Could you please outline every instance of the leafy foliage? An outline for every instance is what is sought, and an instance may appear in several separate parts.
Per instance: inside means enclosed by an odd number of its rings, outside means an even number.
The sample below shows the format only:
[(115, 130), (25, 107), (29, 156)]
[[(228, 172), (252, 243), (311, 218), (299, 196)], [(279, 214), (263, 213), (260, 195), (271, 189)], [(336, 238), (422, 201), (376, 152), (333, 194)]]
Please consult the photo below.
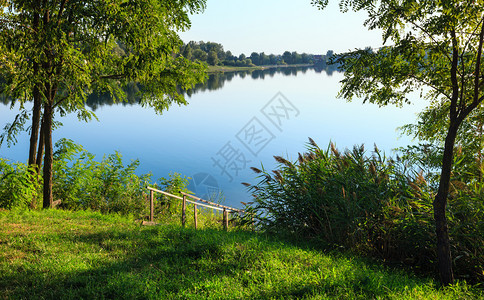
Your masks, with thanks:
[[(178, 87), (188, 89), (205, 77), (205, 66), (175, 55), (182, 43), (177, 32), (189, 29), (190, 22), (187, 14), (203, 11), (205, 0), (172, 0), (168, 1), (148, 0), (124, 1), (117, 0), (71, 1), (30, 1), (0, 1), (0, 76), (6, 80), (0, 80), (0, 91), (20, 103), (21, 108), (25, 102), (33, 102), (32, 125), (28, 163), (40, 165), (41, 155), (36, 159), (37, 141), (46, 141), (40, 146), (45, 148), (43, 168), (43, 207), (47, 208), (53, 206), (52, 181), (53, 156), (52, 133), (55, 112), (61, 115), (76, 111), (79, 119), (88, 121), (95, 115), (84, 106), (88, 95), (95, 91), (109, 93), (115, 100), (126, 100), (123, 88), (133, 82), (141, 84), (141, 104), (153, 107), (159, 114), (173, 104), (187, 104)], [(11, 127), (10, 136), (19, 127)], [(37, 134), (42, 127), (41, 137)]]
[[(484, 129), (481, 109), (479, 108), (472, 112), (460, 127), (457, 134), (455, 154), (453, 166), (453, 172), (462, 174), (467, 173), (474, 179), (480, 178), (482, 180), (482, 170), (484, 159)], [(441, 165), (445, 138), (445, 128), (449, 127), (448, 121), (445, 117), (445, 111), (436, 107), (430, 107), (418, 115), (418, 122), (415, 124), (408, 124), (401, 127), (402, 132), (419, 139), (429, 150), (431, 148), (439, 153), (433, 156), (432, 168), (435, 170)], [(441, 120), (443, 124), (435, 125), (436, 120)]]
[(39, 193), (40, 191), (40, 185), (37, 180), (35, 173), (24, 164), (20, 163), (10, 163), (4, 159), (0, 159), (0, 208), (10, 209), (15, 208), (28, 208), (30, 205), (35, 206), (37, 199), (41, 198)]
[(54, 169), (54, 185), (53, 189), (54, 197), (62, 201), (61, 207), (69, 210), (86, 209), (104, 212), (117, 212), (123, 214), (141, 215), (146, 212), (147, 207), (146, 203), (145, 186), (151, 175), (136, 176), (135, 171), (139, 164), (136, 160), (125, 166), (119, 153), (112, 154), (103, 158), (101, 162), (96, 162), (94, 156), (78, 145), (69, 140), (61, 139), (56, 145)]
[[(188, 88), (203, 78), (203, 68), (199, 65), (172, 55), (177, 52), (181, 41), (176, 32), (188, 29), (190, 24), (187, 14), (199, 12), (204, 9), (204, 1), (187, 0), (181, 1), (156, 1), (152, 0), (132, 1), (79, 1), (10, 1), (2, 3), (0, 40), (2, 61), (0, 68), (2, 75), (8, 75), (8, 80), (2, 84), (2, 91), (23, 102), (32, 100), (31, 94), (35, 85), (50, 79), (52, 84), (58, 85), (59, 92), (56, 96), (56, 102), (65, 104), (62, 109), (67, 111), (78, 110), (84, 115), (83, 103), (92, 90), (107, 91), (118, 99), (126, 99), (122, 87), (133, 81), (143, 84), (143, 103), (155, 107), (159, 112), (167, 108), (171, 102), (184, 103), (184, 99), (175, 91), (178, 84)], [(49, 62), (50, 70), (43, 65), (35, 65)]]
[[(168, 178), (163, 177), (159, 179), (159, 188), (157, 183), (154, 188), (158, 188), (171, 194), (177, 196), (182, 197), (181, 192), (192, 194), (192, 192), (187, 189), (189, 182), (189, 178), (185, 177), (178, 173), (170, 173)], [(178, 199), (161, 194), (157, 194), (156, 199), (156, 203), (155, 210), (159, 216), (160, 214), (166, 217), (175, 215), (175, 213), (177, 217), (181, 211), (181, 205), (182, 201)]]
[[(97, 161), (95, 156), (69, 139), (61, 139), (56, 144), (54, 170), (53, 175), (54, 179), (53, 194), (55, 200), (61, 200), (60, 208), (70, 210), (90, 210), (105, 213), (116, 213), (141, 217), (149, 215), (149, 203), (146, 191), (146, 185), (162, 186), (161, 188), (178, 196), (180, 191), (190, 193), (187, 189), (188, 183), (187, 179), (179, 174), (171, 174), (169, 179), (161, 178), (159, 183), (151, 182), (151, 174), (137, 175), (136, 170), (139, 165), (139, 161), (135, 160), (126, 165), (118, 152), (103, 157), (101, 161)], [(33, 197), (37, 202), (42, 200), (40, 184), (36, 174), (23, 163), (10, 163), (4, 160), (0, 160), (0, 208), (9, 209), (16, 207), (23, 209), (34, 206), (32, 202)], [(160, 197), (157, 202), (157, 214), (170, 215), (181, 210), (180, 202), (167, 198)]]

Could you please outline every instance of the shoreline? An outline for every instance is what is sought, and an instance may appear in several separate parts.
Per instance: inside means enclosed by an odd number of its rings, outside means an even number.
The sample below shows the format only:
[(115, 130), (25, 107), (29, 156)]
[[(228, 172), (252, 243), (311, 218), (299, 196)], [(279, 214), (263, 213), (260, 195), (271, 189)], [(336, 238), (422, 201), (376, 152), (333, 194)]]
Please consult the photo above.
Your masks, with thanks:
[(302, 67), (311, 67), (315, 65), (313, 64), (295, 64), (291, 65), (269, 65), (259, 66), (247, 67), (225, 66), (209, 66), (207, 72), (208, 74), (219, 73), (231, 72), (244, 71), (263, 70), (277, 68), (281, 68)]

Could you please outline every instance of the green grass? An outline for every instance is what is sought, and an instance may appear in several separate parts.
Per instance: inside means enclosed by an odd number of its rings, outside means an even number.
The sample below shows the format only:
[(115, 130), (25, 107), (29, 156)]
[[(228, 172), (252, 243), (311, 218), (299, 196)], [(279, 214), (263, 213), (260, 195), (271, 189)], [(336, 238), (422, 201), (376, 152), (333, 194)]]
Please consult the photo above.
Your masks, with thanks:
[(482, 292), (463, 284), (440, 290), (431, 279), (424, 279), (399, 271), (392, 270), (346, 255), (327, 254), (305, 247), (300, 247), (262, 234), (240, 231), (225, 232), (218, 229), (204, 229), (182, 228), (177, 224), (142, 227), (131, 218), (88, 212), (72, 212), (56, 210), (41, 211), (0, 211), (0, 298), (95, 299), (109, 298), (150, 299), (326, 299), (484, 299)]

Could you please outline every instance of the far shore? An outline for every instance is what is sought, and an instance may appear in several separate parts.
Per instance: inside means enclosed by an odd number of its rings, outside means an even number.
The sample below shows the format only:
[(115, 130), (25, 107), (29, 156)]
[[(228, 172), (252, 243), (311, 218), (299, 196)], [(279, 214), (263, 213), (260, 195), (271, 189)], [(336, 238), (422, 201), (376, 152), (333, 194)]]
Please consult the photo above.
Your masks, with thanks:
[(208, 73), (218, 73), (229, 72), (244, 71), (263, 70), (275, 68), (301, 67), (310, 67), (314, 65), (312, 64), (293, 64), (289, 65), (285, 64), (287, 65), (275, 65), (253, 66), (247, 67), (225, 66), (208, 66)]

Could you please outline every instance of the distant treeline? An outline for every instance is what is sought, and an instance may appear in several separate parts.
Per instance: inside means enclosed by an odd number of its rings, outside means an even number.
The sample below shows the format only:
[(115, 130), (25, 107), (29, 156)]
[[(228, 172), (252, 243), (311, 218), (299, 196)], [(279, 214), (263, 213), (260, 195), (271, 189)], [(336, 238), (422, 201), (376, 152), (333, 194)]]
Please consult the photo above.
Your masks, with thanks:
[(183, 46), (180, 52), (182, 56), (193, 61), (196, 60), (201, 61), (213, 66), (237, 66), (241, 67), (252, 66), (277, 65), (311, 64), (322, 64), (326, 65), (330, 58), (334, 54), (332, 50), (327, 51), (326, 55), (316, 55), (305, 53), (299, 54), (301, 53), (286, 51), (281, 55), (269, 54), (253, 52), (248, 56), (241, 54), (238, 56), (233, 55), (231, 51), (225, 51), (223, 46), (221, 44), (213, 42), (199, 42), (191, 41)]
[(262, 70), (248, 70), (229, 72), (221, 72), (209, 74), (208, 78), (204, 83), (200, 83), (194, 86), (194, 88), (187, 90), (180, 90), (181, 93), (191, 96), (199, 92), (219, 90), (224, 87), (225, 82), (230, 82), (233, 78), (238, 77), (242, 78), (249, 77), (255, 80), (260, 79), (264, 79), (268, 77), (273, 77), (277, 74), (281, 74), (283, 76), (295, 76), (299, 72), (304, 74), (309, 70), (313, 70), (318, 73), (325, 72), (327, 76), (332, 76), (334, 70), (328, 68), (324, 69), (320, 69), (316, 67), (301, 66), (285, 67), (269, 68)]

